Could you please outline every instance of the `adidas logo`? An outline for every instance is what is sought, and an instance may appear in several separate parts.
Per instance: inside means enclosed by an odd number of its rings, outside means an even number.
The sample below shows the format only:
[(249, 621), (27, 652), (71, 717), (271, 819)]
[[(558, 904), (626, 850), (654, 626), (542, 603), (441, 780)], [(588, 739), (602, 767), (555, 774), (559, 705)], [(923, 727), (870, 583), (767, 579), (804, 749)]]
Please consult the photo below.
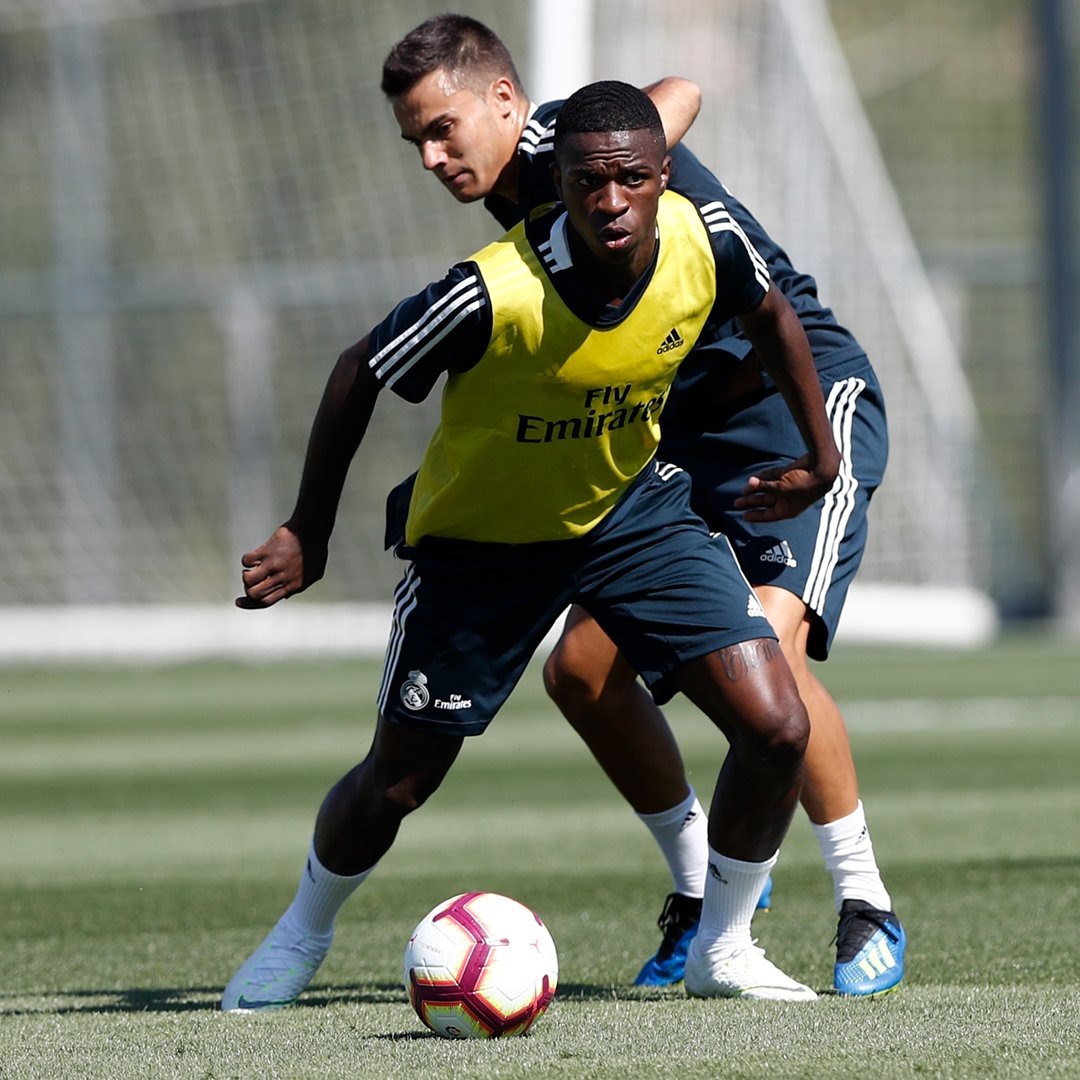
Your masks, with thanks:
[(723, 877), (718, 867), (710, 861), (708, 863), (708, 868), (712, 877), (720, 883), (725, 885), (729, 884), (728, 880)]
[(858, 961), (858, 966), (869, 979), (884, 974), (898, 963), (885, 942), (884, 935), (880, 935), (880, 940), (872, 941)]
[(788, 541), (784, 540), (771, 548), (760, 556), (760, 562), (780, 563), (794, 569), (798, 564), (790, 547)]
[(676, 328), (672, 328), (672, 330), (668, 333), (660, 347), (656, 350), (657, 354), (663, 354), (678, 348), (684, 344), (684, 341)]

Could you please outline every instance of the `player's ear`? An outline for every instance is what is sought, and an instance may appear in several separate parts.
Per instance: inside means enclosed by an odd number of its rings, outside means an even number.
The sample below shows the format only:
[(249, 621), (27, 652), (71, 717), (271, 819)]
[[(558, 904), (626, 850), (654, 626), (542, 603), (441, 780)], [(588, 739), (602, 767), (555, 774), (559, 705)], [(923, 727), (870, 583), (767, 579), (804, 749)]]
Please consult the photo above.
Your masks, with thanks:
[(669, 181), (670, 175), (671, 160), (670, 155), (665, 155), (661, 169), (659, 178), (660, 182), (660, 192), (662, 193), (667, 189)]
[(505, 77), (500, 77), (491, 84), (489, 91), (490, 97), (501, 116), (508, 116), (512, 114), (515, 108), (517, 100), (517, 91), (512, 81)]

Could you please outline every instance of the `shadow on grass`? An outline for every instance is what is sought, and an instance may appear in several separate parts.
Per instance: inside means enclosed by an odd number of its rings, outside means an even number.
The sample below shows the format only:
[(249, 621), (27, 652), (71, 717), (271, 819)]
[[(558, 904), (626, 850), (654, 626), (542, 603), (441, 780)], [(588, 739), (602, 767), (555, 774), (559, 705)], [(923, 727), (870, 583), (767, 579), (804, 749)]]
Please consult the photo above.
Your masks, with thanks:
[[(607, 984), (573, 983), (560, 982), (555, 996), (559, 1002), (575, 1001), (580, 1002), (640, 1001), (669, 999), (673, 994), (684, 998), (685, 993), (681, 984), (671, 987), (642, 987)], [(407, 1004), (408, 999), (401, 985), (385, 985), (374, 987), (369, 984), (340, 984), (306, 992), (297, 1005), (305, 1007), (318, 1007), (341, 1004), (390, 1004), (398, 1002)]]
[[(62, 989), (45, 994), (0, 994), (0, 1016), (99, 1014), (211, 1012), (218, 1011), (221, 989), (218, 985), (160, 988), (138, 988)], [(318, 987), (306, 992), (292, 1009), (323, 1008), (334, 1005), (369, 1005), (408, 1004), (407, 995), (400, 984), (383, 984), (358, 983)], [(682, 986), (669, 988), (624, 987), (610, 984), (564, 983), (557, 988), (560, 1001), (598, 1002), (602, 1001), (663, 999), (675, 993), (682, 997)], [(425, 1033), (404, 1035), (388, 1034), (383, 1038), (427, 1037)]]
[(61, 989), (41, 995), (28, 994), (0, 994), (0, 1016), (90, 1014), (191, 1012), (216, 1008), (217, 1002), (193, 1000), (194, 995), (220, 994), (220, 988), (202, 987), (178, 988), (86, 989)]

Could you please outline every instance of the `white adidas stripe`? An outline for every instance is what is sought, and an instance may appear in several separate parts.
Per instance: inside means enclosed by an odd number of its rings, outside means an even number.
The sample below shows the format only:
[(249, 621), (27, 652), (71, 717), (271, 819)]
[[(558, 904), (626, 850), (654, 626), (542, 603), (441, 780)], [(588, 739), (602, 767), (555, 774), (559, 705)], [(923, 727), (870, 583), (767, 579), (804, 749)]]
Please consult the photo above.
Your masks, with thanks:
[(545, 126), (534, 120), (530, 120), (523, 130), (519, 142), (519, 149), (526, 153), (536, 154), (553, 149), (554, 125)]
[(423, 346), (414, 354), (392, 375), (384, 380), (384, 386), (389, 389), (402, 377), (425, 355), (453, 330), (467, 316), (483, 307), (485, 301), (481, 293), (473, 302), (458, 312), (450, 323), (445, 326), (438, 334), (428, 338)]
[(746, 235), (739, 223), (735, 220), (722, 202), (715, 201), (701, 207), (700, 212), (710, 233), (728, 231), (734, 233), (742, 242), (748, 253), (755, 268), (755, 278), (762, 287), (767, 290), (771, 282), (766, 260), (760, 254)]
[(386, 652), (383, 674), (377, 698), (377, 703), (380, 714), (384, 714), (390, 689), (390, 680), (396, 668), (405, 636), (405, 625), (409, 616), (417, 605), (416, 593), (420, 583), (414, 564), (410, 564), (406, 570), (405, 575), (395, 592), (395, 605), (390, 636)]
[(735, 570), (743, 581), (745, 585), (749, 595), (756, 597), (754, 589), (742, 568), (729, 537), (725, 533), (718, 531), (714, 532), (710, 530), (710, 537), (714, 540), (723, 540), (730, 554), (733, 566)]
[(468, 315), (482, 307), (485, 301), (478, 279), (473, 275), (461, 282), (429, 309), (420, 320), (405, 330), (369, 360), (369, 365), (386, 388), (390, 388)]
[(727, 224), (732, 225), (747, 245), (753, 259), (762, 266), (767, 268), (767, 263), (765, 259), (757, 250), (747, 236), (737, 220), (720, 200), (703, 205), (700, 210), (702, 216), (707, 225), (721, 226)]
[(839, 559), (839, 549), (855, 505), (855, 495), (859, 485), (851, 464), (852, 442), (852, 427), (858, 397), (866, 386), (865, 379), (853, 378), (839, 381), (832, 387), (826, 407), (832, 426), (834, 438), (841, 455), (840, 471), (824, 502), (810, 568), (802, 598), (809, 608), (819, 613), (823, 612), (825, 598)]
[(885, 974), (888, 970), (896, 965), (896, 961), (883, 939), (875, 943), (867, 953), (860, 961), (858, 966), (870, 978)]
[(554, 142), (552, 137), (539, 142), (533, 147), (522, 147), (523, 152), (534, 157), (547, 152), (552, 152), (554, 148)]
[(865, 387), (865, 381), (858, 379), (837, 382), (831, 390), (827, 408), (836, 442), (841, 454), (841, 466), (837, 479), (825, 499), (809, 573), (802, 598), (812, 610), (821, 611), (839, 556), (839, 550), (847, 524), (854, 509), (854, 498), (858, 483), (851, 468), (851, 429), (857, 397)]
[(404, 330), (381, 350), (371, 358), (369, 362), (373, 367), (381, 362), (382, 358), (398, 348), (404, 339), (418, 330), (445, 305), (450, 302), (463, 290), (472, 288), (476, 286), (476, 279), (474, 275), (461, 281), (425, 313), (421, 319)]
[(564, 211), (554, 223), (550, 231), (548, 240), (540, 245), (539, 250), (545, 264), (553, 274), (569, 268), (573, 265), (566, 233), (566, 225), (569, 215)]
[(768, 289), (772, 280), (767, 266), (746, 238), (737, 224), (731, 221), (716, 223), (708, 226), (709, 233), (731, 232), (742, 240), (753, 264), (755, 278), (763, 288)]

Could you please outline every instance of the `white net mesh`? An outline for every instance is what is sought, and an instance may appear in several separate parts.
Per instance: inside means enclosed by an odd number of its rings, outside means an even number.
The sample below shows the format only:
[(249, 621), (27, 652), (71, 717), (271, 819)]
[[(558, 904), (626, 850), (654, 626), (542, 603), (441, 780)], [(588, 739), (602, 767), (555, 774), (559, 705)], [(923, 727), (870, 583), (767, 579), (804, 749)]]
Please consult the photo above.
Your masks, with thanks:
[[(341, 0), (301, 3), (194, 0), (0, 0), (2, 218), (0, 281), (0, 605), (227, 601), (235, 593), (239, 553), (261, 541), (291, 508), (309, 425), (327, 373), (340, 349), (362, 335), (393, 304), (493, 236), (496, 227), (480, 207), (460, 208), (422, 171), (400, 138), (377, 84), (389, 44), (443, 5), (406, 0), (390, 5)], [(643, 82), (662, 73), (679, 72), (702, 82), (707, 104), (689, 142), (822, 286), (822, 295), (865, 342), (885, 382), (894, 440), (889, 475), (875, 508), (866, 580), (965, 584), (977, 570), (979, 553), (971, 538), (967, 436), (945, 440), (918, 366), (953, 363), (946, 341), (935, 356), (917, 356), (888, 299), (889, 274), (910, 272), (895, 237), (869, 223), (824, 126), (847, 121), (815, 112), (811, 72), (794, 47), (791, 24), (779, 0), (730, 0), (664, 5), (602, 0), (596, 9), (596, 76)], [(434, 402), (417, 409), (385, 396), (350, 482), (335, 536), (326, 599), (386, 599), (400, 568), (381, 550), (383, 499), (390, 486), (414, 467), (433, 422)], [(495, 28), (519, 58), (526, 57), (525, 10), (494, 2), (459, 5)]]
[(972, 529), (974, 410), (943, 309), (948, 297), (937, 297), (923, 270), (824, 9), (819, 0), (776, 0), (770, 3), (682, 3), (661, 11), (642, 1), (600, 7), (598, 76), (645, 80), (676, 70), (702, 84), (706, 105), (686, 142), (752, 210), (799, 267), (817, 278), (821, 297), (859, 337), (881, 377), (889, 415), (891, 451), (885, 484), (875, 499), (863, 579), (905, 584), (966, 585), (976, 580), (986, 555)]

